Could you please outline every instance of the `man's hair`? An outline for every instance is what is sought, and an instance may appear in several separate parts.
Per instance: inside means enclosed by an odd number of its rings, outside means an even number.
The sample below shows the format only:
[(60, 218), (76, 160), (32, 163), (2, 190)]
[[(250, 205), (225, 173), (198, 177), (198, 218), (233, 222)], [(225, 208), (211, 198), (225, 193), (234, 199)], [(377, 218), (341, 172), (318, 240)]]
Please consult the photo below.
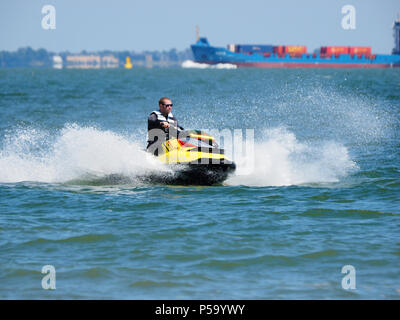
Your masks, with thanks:
[(164, 104), (165, 100), (172, 100), (167, 97), (162, 97), (159, 101), (159, 105), (162, 104)]

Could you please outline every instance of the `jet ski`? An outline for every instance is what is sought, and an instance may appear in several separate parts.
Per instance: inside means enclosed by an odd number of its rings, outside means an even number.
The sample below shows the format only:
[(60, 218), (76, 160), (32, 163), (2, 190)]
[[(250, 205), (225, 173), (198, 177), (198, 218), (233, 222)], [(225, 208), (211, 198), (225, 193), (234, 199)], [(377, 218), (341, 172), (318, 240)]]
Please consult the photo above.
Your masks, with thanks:
[(181, 130), (175, 137), (167, 138), (158, 148), (157, 160), (171, 167), (173, 174), (162, 174), (151, 177), (151, 180), (168, 184), (183, 185), (213, 185), (222, 183), (229, 175), (235, 171), (236, 167), (235, 163), (224, 154), (224, 150), (220, 148), (216, 142), (215, 138), (206, 133), (199, 130)]

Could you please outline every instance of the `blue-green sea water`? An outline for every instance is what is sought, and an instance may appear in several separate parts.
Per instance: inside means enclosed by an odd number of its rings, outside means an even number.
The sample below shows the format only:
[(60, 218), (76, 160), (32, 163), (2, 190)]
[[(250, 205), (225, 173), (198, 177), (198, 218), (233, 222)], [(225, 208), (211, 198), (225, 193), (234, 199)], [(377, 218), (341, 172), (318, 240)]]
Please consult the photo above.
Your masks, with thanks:
[[(230, 69), (27, 70), (0, 70), (0, 298), (5, 299), (400, 299), (400, 70)], [(238, 153), (236, 173), (222, 184), (214, 186), (173, 186), (144, 182), (140, 177), (168, 169), (144, 152), (148, 114), (158, 108), (158, 99), (163, 96), (170, 97), (174, 103), (173, 112), (183, 127), (231, 132), (254, 132), (253, 151)], [(41, 282), (52, 284), (42, 269), (46, 264), (54, 267), (56, 289), (44, 290)], [(342, 274), (342, 267), (351, 265), (354, 272)], [(229, 152), (233, 147), (225, 139), (220, 141)], [(116, 174), (124, 179), (109, 179)]]

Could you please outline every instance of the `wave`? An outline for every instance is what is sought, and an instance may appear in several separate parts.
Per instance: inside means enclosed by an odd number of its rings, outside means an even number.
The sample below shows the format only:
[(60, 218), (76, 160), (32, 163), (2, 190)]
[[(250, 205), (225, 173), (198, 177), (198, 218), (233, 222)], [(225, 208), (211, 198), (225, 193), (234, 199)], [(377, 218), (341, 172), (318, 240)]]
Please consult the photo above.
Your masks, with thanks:
[(190, 60), (186, 60), (181, 64), (182, 68), (187, 68), (206, 69), (236, 69), (237, 67), (236, 65), (227, 63), (221, 63), (213, 65), (208, 64), (204, 63), (198, 63)]

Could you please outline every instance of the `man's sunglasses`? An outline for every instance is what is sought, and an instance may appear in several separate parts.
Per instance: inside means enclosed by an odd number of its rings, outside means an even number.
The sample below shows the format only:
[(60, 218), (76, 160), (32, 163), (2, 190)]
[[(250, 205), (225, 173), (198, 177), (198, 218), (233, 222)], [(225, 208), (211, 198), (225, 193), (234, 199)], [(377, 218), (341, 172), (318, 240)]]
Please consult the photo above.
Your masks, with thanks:
[(167, 107), (173, 107), (173, 104), (165, 104), (163, 103), (161, 104)]

